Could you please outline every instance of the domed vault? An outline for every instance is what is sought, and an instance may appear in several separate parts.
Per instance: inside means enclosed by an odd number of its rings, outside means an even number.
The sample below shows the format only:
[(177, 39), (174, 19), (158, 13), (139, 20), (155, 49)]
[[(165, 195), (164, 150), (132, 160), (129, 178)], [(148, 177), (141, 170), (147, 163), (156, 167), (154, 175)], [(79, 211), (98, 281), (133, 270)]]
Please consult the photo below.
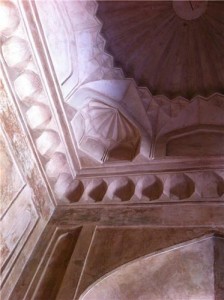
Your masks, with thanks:
[(172, 99), (177, 96), (182, 96), (189, 99), (196, 95), (208, 96), (215, 92), (224, 93), (224, 41), (223, 37), (224, 27), (224, 3), (221, 1), (205, 1), (109, 1), (99, 1), (98, 17), (103, 22), (102, 33), (107, 42), (107, 50), (113, 55), (116, 65), (122, 68), (127, 77), (133, 77), (140, 86), (147, 86), (154, 95), (162, 94)]

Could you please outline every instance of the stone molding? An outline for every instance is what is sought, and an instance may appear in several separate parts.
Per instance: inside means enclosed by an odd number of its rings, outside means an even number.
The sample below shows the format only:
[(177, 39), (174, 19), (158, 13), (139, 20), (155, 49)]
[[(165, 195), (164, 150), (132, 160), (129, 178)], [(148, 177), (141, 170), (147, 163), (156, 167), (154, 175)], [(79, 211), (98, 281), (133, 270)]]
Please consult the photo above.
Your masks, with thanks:
[(58, 176), (58, 172), (68, 173), (73, 179), (74, 171), (69, 164), (68, 154), (58, 125), (57, 118), (49, 100), (49, 96), (46, 91), (46, 88), (41, 77), (32, 43), (26, 32), (26, 27), (24, 24), (24, 18), (21, 14), (20, 6), (14, 1), (4, 1), (0, 4), (1, 8), (1, 20), (0, 24), (2, 53), (1, 60), (4, 71), (4, 76), (7, 77), (14, 99), (19, 108), (33, 145), (33, 148), (37, 155), (40, 161), (40, 165), (46, 173), (48, 182), (50, 187), (54, 185)]
[(66, 175), (60, 174), (60, 184), (55, 186), (58, 196), (62, 198), (65, 204), (68, 203), (76, 205), (96, 204), (100, 204), (104, 205), (109, 204), (163, 203), (169, 203), (176, 202), (180, 203), (185, 202), (192, 202), (224, 201), (224, 174), (222, 170), (216, 171), (176, 172), (126, 176), (116, 176), (108, 177), (108, 176), (93, 178), (76, 179), (70, 182), (66, 181)]

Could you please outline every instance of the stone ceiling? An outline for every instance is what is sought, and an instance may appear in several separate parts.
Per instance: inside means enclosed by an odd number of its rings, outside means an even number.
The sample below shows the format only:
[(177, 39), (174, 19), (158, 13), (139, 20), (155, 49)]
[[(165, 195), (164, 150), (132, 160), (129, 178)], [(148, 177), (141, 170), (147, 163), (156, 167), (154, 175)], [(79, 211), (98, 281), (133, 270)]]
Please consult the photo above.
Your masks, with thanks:
[[(190, 99), (182, 95), (172, 99), (164, 95), (154, 95), (149, 88), (138, 86), (134, 78), (127, 78), (122, 69), (115, 66), (116, 57), (108, 53), (106, 49), (111, 41), (102, 36), (105, 27), (96, 14), (104, 4), (93, 1), (37, 1), (8, 0), (0, 2), (0, 160), (1, 167), (0, 196), (2, 202), (0, 214), (1, 238), (1, 264), (2, 278), (0, 290), (4, 299), (40, 298), (47, 299), (56, 296), (64, 300), (66, 296), (76, 299), (93, 283), (102, 276), (129, 261), (174, 245), (181, 246), (168, 252), (158, 252), (157, 258), (173, 257), (176, 262), (181, 255), (191, 269), (195, 267), (195, 257), (193, 253), (197, 253), (200, 271), (195, 273), (207, 285), (217, 294), (219, 271), (215, 266), (221, 264), (217, 257), (222, 249), (224, 184), (224, 96), (219, 89), (208, 97), (197, 95)], [(194, 12), (192, 22), (197, 22), (209, 3)], [(189, 18), (189, 6), (185, 10), (174, 7), (182, 16)], [(155, 276), (145, 264), (145, 272), (139, 274), (149, 278)], [(174, 282), (162, 277), (161, 286), (166, 282), (172, 290)], [(209, 278), (201, 274), (207, 265), (211, 270)], [(181, 272), (179, 284), (186, 287)], [(193, 244), (179, 244), (196, 238)], [(53, 289), (49, 289), (50, 280), (55, 283)], [(140, 8), (145, 3), (139, 2), (135, 6)], [(208, 51), (200, 49), (201, 57)], [(118, 268), (109, 279), (115, 274), (121, 274)], [(158, 259), (147, 256), (148, 261)], [(167, 270), (173, 272), (172, 263)], [(205, 240), (197, 239), (206, 234)], [(132, 284), (133, 291), (139, 287)], [(106, 283), (102, 277), (100, 285)], [(190, 286), (195, 287), (194, 279)], [(114, 5), (121, 6), (115, 0)]]
[(165, 95), (170, 99), (180, 96), (190, 99), (197, 95), (207, 97), (213, 93), (218, 92), (223, 93), (224, 71), (224, 26), (223, 22), (224, 16), (224, 5), (223, 1), (143, 1), (139, 2), (133, 1), (99, 1), (99, 6), (97, 15), (103, 24), (102, 33), (107, 42), (106, 48), (114, 57), (115, 65), (121, 67), (127, 77), (134, 78), (139, 86), (147, 86), (153, 95)]
[[(111, 2), (79, 1), (51, 1), (44, 4), (40, 1), (32, 2), (19, 2), (19, 9), (11, 2), (3, 2), (5, 12), (11, 14), (11, 24), (3, 24), (2, 53), (2, 64), (27, 131), (50, 189), (55, 196), (57, 203), (93, 203), (97, 202), (114, 203), (148, 201), (172, 201), (208, 198), (220, 199), (224, 193), (223, 173), (224, 151), (224, 97), (221, 92), (223, 87), (222, 60), (208, 58), (208, 47), (202, 47), (196, 52), (200, 59), (194, 58), (203, 69), (199, 73), (196, 62), (188, 66), (189, 75), (195, 65), (198, 85), (191, 89), (189, 80), (183, 80), (185, 76), (173, 76), (183, 81), (183, 85), (174, 83), (184, 91), (190, 91), (187, 96), (185, 92), (171, 101), (164, 89), (164, 95), (153, 95), (154, 91), (145, 87), (138, 87), (134, 79), (126, 78), (122, 70), (114, 65), (122, 51), (126, 51), (122, 43), (127, 43), (126, 26), (138, 28), (136, 19), (144, 7), (146, 12), (144, 20), (152, 32), (155, 30), (151, 18), (157, 22), (166, 21), (163, 10), (167, 11), (168, 18), (175, 20), (171, 28), (177, 24), (185, 31), (195, 28), (197, 23), (206, 18), (206, 14), (220, 6), (216, 2), (200, 7), (196, 15), (189, 13), (189, 7), (180, 9), (172, 2), (113, 2), (113, 8)], [(155, 53), (165, 65), (157, 69), (156, 59), (143, 73), (151, 76), (155, 69), (162, 83), (176, 94), (171, 83), (167, 85), (173, 74), (183, 74), (173, 71), (168, 74), (169, 78), (165, 80), (165, 68), (177, 64), (171, 58), (175, 50), (171, 47), (168, 56), (162, 59), (165, 54), (159, 51)], [(145, 39), (145, 46), (139, 47), (133, 37), (133, 55), (127, 55), (127, 59), (134, 58), (133, 63), (137, 63), (136, 56), (143, 65), (143, 56), (141, 49), (152, 48)], [(107, 36), (118, 30), (124, 30), (124, 37), (120, 40), (121, 52), (108, 54), (105, 50), (117, 43), (117, 39)], [(183, 51), (178, 54), (182, 70), (185, 69), (185, 57), (194, 52)], [(155, 40), (158, 46), (162, 41), (167, 29), (159, 26), (161, 32)], [(120, 17), (125, 26), (116, 26)], [(222, 30), (220, 33), (220, 50), (223, 42)], [(209, 54), (218, 49), (215, 42)], [(184, 15), (185, 20), (176, 15), (175, 11)], [(211, 28), (211, 24), (204, 22), (205, 28)], [(105, 19), (103, 25), (96, 16)], [(209, 92), (198, 89), (203, 85)], [(142, 30), (144, 36), (148, 36), (148, 31)], [(180, 38), (181, 34), (177, 26), (177, 33)], [(132, 70), (140, 70), (138, 65)], [(213, 39), (218, 37), (216, 30)], [(189, 101), (190, 94), (195, 96)], [(224, 30), (221, 23), (219, 29)], [(221, 18), (218, 11), (217, 18)], [(108, 18), (108, 9), (111, 13)], [(154, 56), (151, 52), (150, 59)], [(211, 68), (212, 73), (207, 70)], [(133, 72), (132, 77), (136, 78)]]

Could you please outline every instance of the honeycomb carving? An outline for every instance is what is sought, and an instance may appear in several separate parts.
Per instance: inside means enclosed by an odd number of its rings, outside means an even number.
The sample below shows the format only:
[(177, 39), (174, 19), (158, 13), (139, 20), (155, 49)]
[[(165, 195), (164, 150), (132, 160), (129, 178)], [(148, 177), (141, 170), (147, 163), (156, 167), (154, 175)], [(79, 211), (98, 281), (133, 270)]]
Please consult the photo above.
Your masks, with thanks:
[(121, 176), (115, 178), (112, 176), (93, 178), (73, 179), (71, 175), (64, 173), (60, 174), (55, 185), (55, 190), (65, 203), (89, 204), (98, 203), (111, 203), (122, 204), (123, 202), (132, 203), (144, 203), (165, 202), (176, 202), (177, 200), (192, 201), (208, 201), (208, 199), (220, 201), (224, 201), (224, 195), (223, 172), (206, 172), (195, 172), (187, 174), (183, 173), (176, 173), (146, 174), (141, 176), (137, 175)]
[(44, 129), (46, 125), (50, 122), (51, 118), (51, 113), (47, 106), (45, 105), (33, 105), (26, 113), (28, 123), (31, 129)]
[(9, 36), (10, 35), (15, 31), (18, 26), (20, 22), (20, 19), (18, 14), (17, 9), (14, 4), (9, 1), (1, 1), (0, 6), (0, 33), (5, 36)]
[(67, 199), (68, 199), (70, 203), (78, 202), (81, 198), (84, 192), (84, 187), (83, 182), (77, 179), (73, 181), (72, 181), (69, 185), (65, 195)]
[(16, 92), (18, 96), (21, 101), (25, 101), (27, 98), (31, 98), (35, 96), (39, 93), (40, 93), (42, 89), (42, 85), (40, 79), (38, 75), (32, 71), (26, 71), (23, 73), (16, 79), (14, 84)]
[[(172, 150), (177, 148), (170, 139), (170, 135), (181, 129), (181, 134), (185, 133), (186, 128), (193, 126), (219, 126), (223, 130), (223, 100), (216, 95), (214, 99), (193, 99), (190, 104), (185, 99), (180, 97), (171, 102), (163, 96), (152, 96), (149, 91), (143, 93), (144, 89), (138, 88), (129, 80), (118, 80), (119, 76), (102, 77), (97, 75), (108, 65), (105, 75), (112, 67), (111, 56), (104, 57), (100, 56), (104, 50), (105, 42), (95, 27), (91, 27), (91, 23), (83, 30), (75, 17), (74, 21), (78, 25), (74, 38), (77, 42), (78, 62), (80, 62), (84, 49), (90, 54), (87, 61), (82, 64), (82, 69), (85, 74), (79, 78), (80, 89), (73, 89), (74, 93), (57, 102), (50, 94), (48, 89), (45, 95), (45, 80), (41, 80), (31, 54), (33, 48), (29, 48), (29, 42), (23, 33), (21, 27), (24, 23), (19, 20), (17, 8), (9, 2), (0, 2), (1, 7), (5, 7), (0, 14), (11, 11), (12, 23), (9, 27), (0, 25), (0, 30), (5, 36), (2, 41), (3, 64), (9, 69), (8, 76), (13, 81), (20, 109), (29, 125), (27, 129), (36, 144), (41, 163), (49, 177), (50, 184), (55, 187), (55, 192), (62, 195), (73, 194), (72, 202), (82, 201), (83, 192), (75, 192), (78, 185), (85, 188), (84, 194), (86, 202), (103, 202), (106, 198), (124, 201), (134, 201), (157, 200), (164, 196), (170, 200), (181, 199), (188, 199), (188, 193), (183, 185), (180, 192), (174, 181), (168, 179), (164, 189), (162, 183), (166, 181), (166, 177), (149, 175), (147, 180), (144, 175), (140, 178), (130, 175), (123, 177), (121, 181), (116, 183), (110, 178), (93, 180), (92, 176), (96, 169), (101, 177), (104, 171), (109, 175), (111, 169), (113, 173), (114, 164), (106, 163), (105, 169), (98, 166), (96, 162), (131, 161), (135, 159), (133, 163), (120, 165), (117, 174), (140, 174), (141, 167), (145, 162), (149, 164), (154, 155), (154, 147), (157, 151), (157, 145), (153, 145), (154, 141), (158, 142), (160, 138), (166, 138), (161, 156), (176, 156), (178, 152)], [(65, 112), (66, 117), (72, 124), (75, 137), (79, 149), (75, 149), (80, 157), (76, 160), (81, 164), (71, 173), (72, 167), (76, 167), (75, 156), (69, 156), (69, 147), (74, 145), (66, 143), (69, 139), (63, 139), (67, 134), (68, 127), (56, 126), (65, 124), (56, 117), (58, 108), (58, 116), (64, 112), (60, 105), (64, 99), (68, 107), (74, 109), (71, 114)], [(122, 194), (124, 178), (129, 182), (127, 186), (131, 189), (130, 197)], [(188, 180), (182, 181), (189, 184), (190, 189), (196, 184), (192, 175)], [(218, 184), (217, 192), (208, 193), (222, 197), (222, 190)], [(151, 123), (152, 125), (152, 146), (144, 142), (151, 136)], [(155, 169), (145, 167), (144, 172), (149, 173)], [(91, 41), (87, 48), (81, 45), (89, 40)], [(165, 151), (170, 147), (166, 146), (171, 141), (171, 153)], [(78, 102), (75, 106), (69, 107), (70, 101)], [(77, 181), (73, 179), (77, 170), (77, 178), (83, 178)], [(94, 63), (95, 67), (91, 69), (89, 61)], [(81, 18), (85, 18), (84, 14), (77, 13)], [(0, 18), (0, 24), (4, 23), (4, 18)], [(90, 102), (88, 97), (97, 99)], [(62, 93), (67, 96), (68, 89)], [(103, 63), (100, 59), (106, 58)], [(88, 173), (87, 179), (83, 179), (86, 175)], [(15, 35), (10, 35), (16, 30)], [(133, 125), (138, 123), (138, 128)], [(91, 11), (95, 16), (95, 10)], [(92, 52), (94, 47), (94, 57)], [(77, 73), (79, 68), (77, 64)], [(141, 138), (139, 133), (141, 129)], [(101, 192), (101, 183), (103, 188)]]
[(169, 176), (166, 181), (165, 186), (165, 192), (170, 199), (173, 200), (181, 200), (186, 199), (191, 197), (195, 190), (195, 185), (193, 181), (190, 177), (185, 174), (176, 174), (172, 175), (169, 175)]
[(116, 178), (110, 185), (108, 189), (108, 195), (109, 199), (114, 200), (122, 201), (126, 201), (130, 200), (134, 193), (135, 187), (133, 181), (126, 177), (118, 177), (120, 178)]
[(89, 184), (86, 189), (86, 193), (88, 198), (92, 199), (94, 202), (98, 202), (102, 201), (105, 195), (107, 190), (107, 186), (106, 182), (102, 179), (93, 179)]
[(12, 37), (7, 40), (3, 43), (2, 50), (3, 56), (8, 66), (12, 68), (16, 68), (20, 71), (23, 70), (28, 63), (31, 57), (31, 53), (30, 53), (28, 44), (25, 40), (17, 37)]
[[(29, 28), (24, 29), (24, 22), (21, 22), (20, 9), (23, 10), (21, 2), (19, 10), (14, 2), (6, 1), (0, 1), (0, 23), (1, 47), (1, 59), (6, 75), (12, 83), (14, 89), (13, 94), (21, 112), (25, 123), (27, 123), (27, 129), (33, 142), (36, 146), (40, 161), (44, 168), (50, 184), (50, 190), (57, 196), (60, 194), (60, 196), (67, 190), (68, 186), (73, 180), (71, 166), (68, 162), (69, 154), (60, 134), (60, 125), (58, 120), (52, 112), (50, 95), (46, 93), (45, 86), (40, 77), (37, 66), (38, 60), (33, 59), (32, 50), (35, 46), (29, 47), (32, 42), (32, 38), (28, 39), (26, 32), (28, 32)], [(57, 182), (63, 182), (60, 188)], [(54, 186), (56, 190), (51, 190)]]
[(37, 148), (41, 155), (45, 156), (46, 158), (50, 158), (50, 156), (54, 153), (56, 148), (58, 147), (60, 143), (60, 139), (58, 133), (52, 130), (49, 130), (45, 131), (40, 135), (36, 141), (36, 144)]
[(143, 199), (154, 200), (159, 199), (163, 192), (163, 185), (160, 179), (157, 177), (153, 175), (149, 175), (142, 178), (137, 182), (136, 189), (136, 194), (139, 199)]
[(58, 177), (56, 182), (54, 186), (54, 190), (57, 196), (61, 198), (64, 196), (66, 196), (66, 193), (69, 189), (69, 185), (72, 183), (73, 179), (71, 175), (67, 173), (61, 173)]
[(68, 167), (65, 154), (64, 154), (60, 152), (55, 152), (52, 156), (51, 158), (46, 165), (46, 172), (49, 177), (56, 178), (61, 174), (59, 173), (66, 173)]
[(224, 193), (224, 180), (218, 174), (211, 172), (205, 172), (201, 174), (200, 179), (199, 192), (201, 196), (201, 197), (208, 198), (217, 198), (221, 197)]
[(135, 156), (140, 140), (140, 135), (137, 128), (116, 108), (99, 101), (93, 100), (87, 105), (81, 109), (72, 122), (76, 140), (80, 149), (99, 162), (112, 161), (127, 160), (131, 161)]

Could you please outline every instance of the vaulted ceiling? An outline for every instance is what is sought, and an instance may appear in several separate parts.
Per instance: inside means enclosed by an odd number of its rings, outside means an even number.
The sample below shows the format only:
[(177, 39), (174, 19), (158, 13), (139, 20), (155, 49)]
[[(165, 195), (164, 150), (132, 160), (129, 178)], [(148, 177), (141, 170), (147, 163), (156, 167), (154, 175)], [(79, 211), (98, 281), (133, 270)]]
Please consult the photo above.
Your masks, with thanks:
[(224, 147), (224, 52), (223, 2), (209, 1), (185, 1), (181, 2), (169, 1), (98, 1), (50, 1), (45, 3), (37, 2), (20, 2), (20, 13), (11, 2), (4, 2), (4, 9), (11, 17), (12, 24), (10, 28), (3, 24), (2, 54), (4, 69), (10, 81), (16, 101), (50, 188), (55, 196), (57, 203), (68, 203), (72, 202), (93, 203), (97, 202), (110, 203), (149, 201), (171, 201), (210, 198), (220, 199), (224, 193), (223, 177)]
[(223, 93), (224, 71), (224, 41), (223, 37), (224, 27), (224, 5), (222, 1), (144, 1), (140, 2), (130, 1), (100, 1), (97, 15), (103, 24), (102, 33), (107, 42), (106, 49), (113, 55), (116, 65), (122, 68), (126, 76), (134, 78), (139, 86), (147, 86), (153, 95), (164, 95), (171, 99), (178, 96), (182, 96), (190, 100), (197, 95), (207, 97), (216, 92)]

